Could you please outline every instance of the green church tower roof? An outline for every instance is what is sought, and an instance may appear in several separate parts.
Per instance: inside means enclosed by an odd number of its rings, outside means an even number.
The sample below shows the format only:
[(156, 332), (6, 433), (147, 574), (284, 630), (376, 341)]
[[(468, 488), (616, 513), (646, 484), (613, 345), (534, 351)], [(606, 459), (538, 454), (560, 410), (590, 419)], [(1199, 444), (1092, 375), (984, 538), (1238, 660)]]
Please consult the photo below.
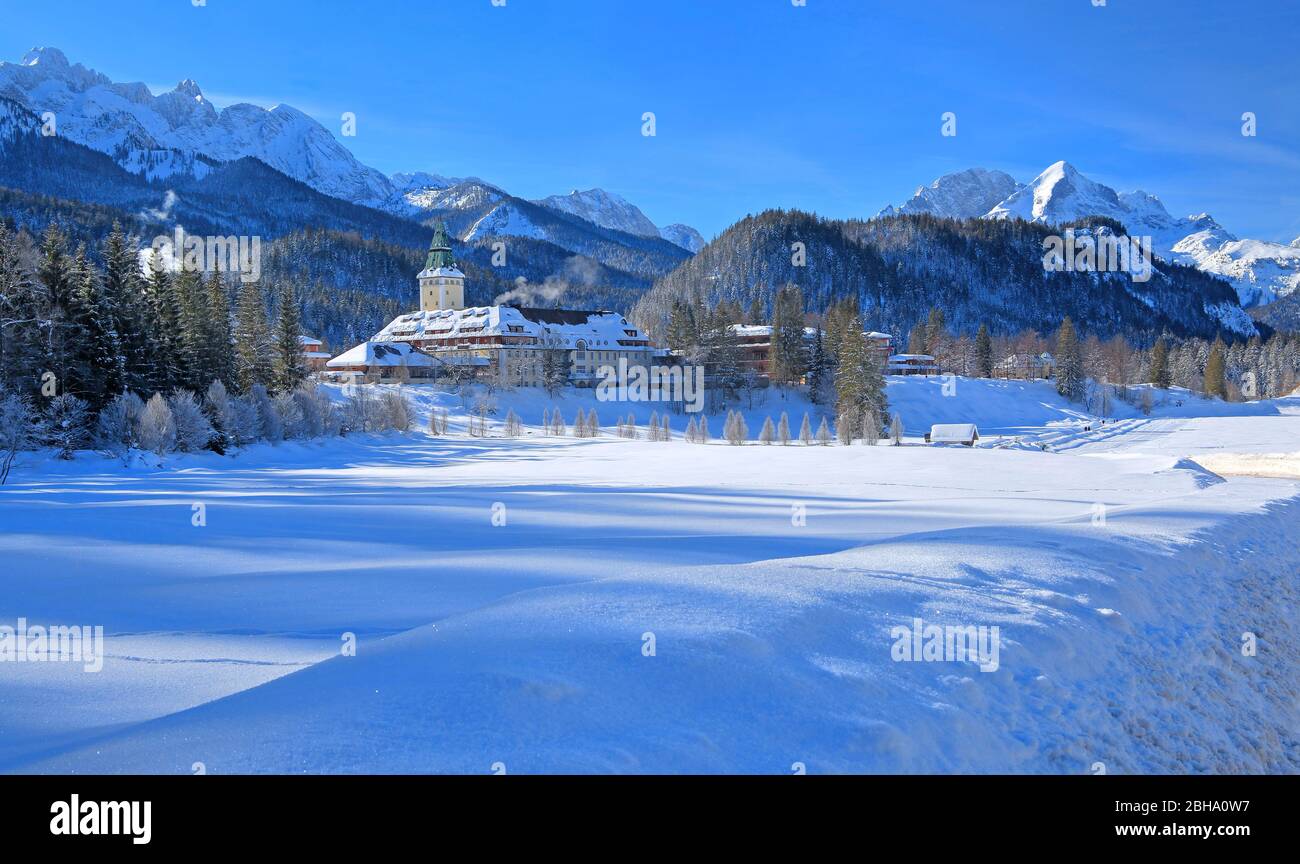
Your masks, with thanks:
[(425, 269), (454, 268), (455, 264), (449, 240), (444, 223), (440, 220), (435, 223), (434, 233), (426, 262)]

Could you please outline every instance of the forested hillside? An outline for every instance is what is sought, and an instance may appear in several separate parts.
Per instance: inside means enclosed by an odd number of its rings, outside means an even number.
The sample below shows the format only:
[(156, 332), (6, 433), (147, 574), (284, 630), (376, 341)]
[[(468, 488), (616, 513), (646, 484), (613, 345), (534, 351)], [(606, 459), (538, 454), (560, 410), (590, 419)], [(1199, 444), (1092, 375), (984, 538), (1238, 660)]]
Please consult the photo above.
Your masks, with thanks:
[(655, 333), (663, 333), (674, 301), (693, 302), (697, 296), (709, 305), (728, 301), (748, 310), (756, 304), (770, 313), (776, 290), (787, 283), (801, 287), (808, 311), (821, 312), (837, 300), (856, 299), (865, 327), (904, 334), (933, 307), (943, 308), (954, 332), (973, 333), (983, 323), (996, 333), (1054, 329), (1065, 316), (1073, 319), (1083, 332), (1106, 338), (1120, 333), (1147, 343), (1163, 330), (1175, 335), (1212, 337), (1220, 331), (1243, 338), (1255, 332), (1228, 284), (1188, 268), (1160, 263), (1149, 282), (1134, 282), (1128, 274), (1045, 272), (1042, 241), (1053, 229), (1021, 221), (950, 220), (927, 215), (887, 217), (868, 221), (834, 221), (797, 211), (772, 210), (741, 220), (661, 281), (637, 305), (633, 314), (640, 325)]

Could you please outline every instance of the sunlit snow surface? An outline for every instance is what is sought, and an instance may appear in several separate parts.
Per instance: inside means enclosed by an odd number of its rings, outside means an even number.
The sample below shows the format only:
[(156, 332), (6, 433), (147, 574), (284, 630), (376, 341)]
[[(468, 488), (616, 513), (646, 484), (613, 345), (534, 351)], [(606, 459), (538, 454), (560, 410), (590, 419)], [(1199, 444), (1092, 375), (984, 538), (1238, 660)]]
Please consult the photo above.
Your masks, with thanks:
[[(870, 772), (1092, 772), (1256, 772), (1300, 771), (1300, 650), (1297, 646), (1300, 481), (1211, 474), (1215, 459), (1300, 451), (1300, 399), (1231, 406), (1172, 391), (1149, 418), (1121, 403), (1116, 421), (1102, 426), (1059, 400), (1048, 385), (963, 380), (945, 397), (940, 380), (894, 380), (889, 392), (910, 433), (905, 447), (726, 446), (712, 417), (713, 445), (615, 440), (607, 431), (632, 406), (642, 427), (655, 405), (596, 404), (590, 392), (553, 401), (533, 390), (500, 396), (533, 425), (547, 406), (598, 408), (608, 434), (596, 441), (529, 434), (521, 439), (465, 438), (459, 399), (424, 387), (406, 387), (424, 417), (433, 403), (452, 410), (453, 436), (399, 435), (256, 447), (234, 457), (169, 457), (163, 469), (82, 454), (72, 463), (28, 456), (0, 494), (0, 622), (103, 625), (109, 654), (99, 674), (68, 663), (0, 663), (0, 770), (15, 772), (210, 772), (491, 772), (670, 772)], [(1000, 627), (999, 669), (983, 673), (971, 662), (893, 662), (891, 629), (920, 617), (927, 623)], [(931, 423), (976, 421), (981, 447), (926, 447), (918, 437)], [(796, 434), (807, 403), (773, 394), (746, 411), (751, 433), (787, 409)], [(360, 640), (356, 657), (339, 655), (345, 632)], [(1241, 654), (1245, 632), (1256, 634), (1257, 656)], [(191, 525), (194, 504), (206, 506), (206, 527)]]

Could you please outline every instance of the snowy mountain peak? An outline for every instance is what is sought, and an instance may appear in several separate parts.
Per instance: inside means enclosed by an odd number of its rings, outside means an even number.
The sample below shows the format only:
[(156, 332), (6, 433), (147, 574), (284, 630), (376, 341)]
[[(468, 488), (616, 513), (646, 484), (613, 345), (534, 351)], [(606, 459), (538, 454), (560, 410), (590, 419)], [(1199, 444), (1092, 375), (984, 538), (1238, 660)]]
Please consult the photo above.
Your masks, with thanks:
[(597, 188), (584, 191), (574, 190), (563, 196), (556, 195), (531, 202), (547, 208), (579, 217), (600, 226), (640, 236), (660, 237), (659, 228), (638, 208), (619, 195)]
[(192, 79), (188, 78), (178, 83), (173, 92), (191, 97), (197, 100), (201, 100), (203, 96), (202, 92), (198, 84)]
[(459, 183), (468, 178), (451, 178), (429, 172), (417, 171), (415, 172), (400, 172), (390, 175), (390, 179), (397, 191), (402, 194), (422, 192), (432, 190), (446, 189)]
[(924, 213), (947, 218), (964, 219), (980, 217), (1018, 190), (1022, 185), (1005, 172), (980, 168), (972, 168), (939, 177), (928, 186), (918, 187), (911, 199), (897, 207), (887, 206), (877, 215), (916, 214)]
[(660, 228), (660, 234), (663, 238), (692, 253), (697, 253), (705, 244), (705, 240), (697, 230), (687, 225), (677, 223)]
[(58, 68), (69, 68), (69, 62), (63, 52), (56, 48), (50, 47), (37, 47), (26, 53), (20, 61), (20, 65), (27, 66), (42, 66)]
[(989, 218), (1014, 218), (1058, 224), (1091, 215), (1102, 215), (1122, 218), (1115, 214), (1124, 209), (1115, 190), (1088, 179), (1067, 161), (1058, 161), (1049, 166), (1028, 184), (999, 204), (988, 213)]

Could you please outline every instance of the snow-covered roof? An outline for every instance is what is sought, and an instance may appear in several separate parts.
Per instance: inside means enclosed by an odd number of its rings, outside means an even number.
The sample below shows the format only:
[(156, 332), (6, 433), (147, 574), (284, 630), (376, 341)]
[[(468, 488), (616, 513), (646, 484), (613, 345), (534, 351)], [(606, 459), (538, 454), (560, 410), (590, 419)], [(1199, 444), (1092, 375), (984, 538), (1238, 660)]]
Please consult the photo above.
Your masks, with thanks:
[(916, 354), (895, 354), (888, 357), (889, 362), (901, 362), (913, 360), (933, 362), (935, 359), (932, 355)]
[[(738, 337), (770, 337), (774, 328), (771, 325), (735, 324), (729, 326), (729, 332)], [(862, 331), (865, 337), (873, 340), (888, 339), (892, 338), (891, 334), (869, 331)], [(813, 340), (819, 331), (814, 327), (804, 327), (803, 332), (804, 339)]]
[(649, 352), (648, 337), (618, 313), (606, 311), (543, 309), (508, 306), (486, 306), (455, 310), (416, 311), (396, 318), (374, 337), (376, 341), (400, 341), (502, 336), (530, 337), (538, 340), (538, 346), (573, 350), (581, 343), (589, 350), (643, 349)]
[(305, 335), (299, 335), (299, 343), (305, 346), (310, 345), (314, 345), (318, 346), (323, 344), (321, 340)]
[(379, 341), (369, 341), (356, 346), (330, 360), (326, 365), (333, 368), (364, 366), (393, 367), (425, 367), (441, 365), (440, 361), (417, 350), (407, 343)]
[(932, 426), (930, 432), (930, 443), (964, 443), (970, 441), (978, 440), (978, 430), (976, 424), (970, 423), (959, 423), (955, 424), (937, 424)]
[(417, 278), (445, 277), (464, 278), (464, 273), (455, 267), (440, 267), (436, 268), (426, 268), (419, 273)]

